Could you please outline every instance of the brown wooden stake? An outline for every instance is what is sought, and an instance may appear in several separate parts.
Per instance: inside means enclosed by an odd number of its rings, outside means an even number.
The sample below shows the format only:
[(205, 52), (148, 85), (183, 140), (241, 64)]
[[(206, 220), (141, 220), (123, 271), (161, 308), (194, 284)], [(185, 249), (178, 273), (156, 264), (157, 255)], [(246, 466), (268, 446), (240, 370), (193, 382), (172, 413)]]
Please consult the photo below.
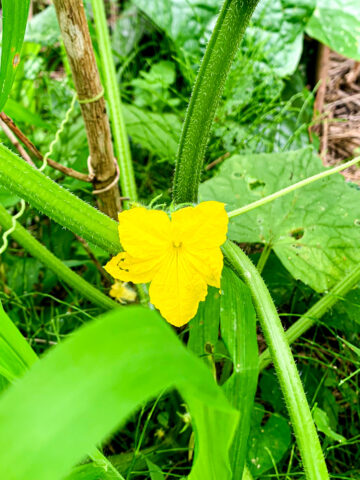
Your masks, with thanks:
[(105, 188), (113, 182), (117, 175), (112, 143), (110, 126), (106, 110), (104, 97), (100, 94), (103, 91), (92, 45), (82, 0), (54, 0), (54, 4), (65, 47), (69, 61), (84, 120), (88, 141), (91, 160), (91, 166), (95, 174), (93, 184), (96, 191), (101, 191), (97, 194), (99, 208), (111, 217), (116, 219), (121, 207), (118, 182), (110, 188)]

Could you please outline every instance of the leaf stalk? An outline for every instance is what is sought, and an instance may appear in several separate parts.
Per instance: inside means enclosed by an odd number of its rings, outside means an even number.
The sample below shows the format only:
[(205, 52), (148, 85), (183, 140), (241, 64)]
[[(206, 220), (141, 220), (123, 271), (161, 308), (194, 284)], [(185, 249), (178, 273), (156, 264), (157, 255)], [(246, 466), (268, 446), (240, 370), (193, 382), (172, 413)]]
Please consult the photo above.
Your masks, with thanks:
[(227, 241), (222, 248), (226, 257), (234, 269), (243, 279), (250, 289), (253, 297), (254, 304), (275, 368), (289, 413), (308, 480), (328, 480), (329, 478), (322, 450), (299, 374), (276, 309), (269, 292), (261, 276), (255, 266), (243, 251), (232, 242)]

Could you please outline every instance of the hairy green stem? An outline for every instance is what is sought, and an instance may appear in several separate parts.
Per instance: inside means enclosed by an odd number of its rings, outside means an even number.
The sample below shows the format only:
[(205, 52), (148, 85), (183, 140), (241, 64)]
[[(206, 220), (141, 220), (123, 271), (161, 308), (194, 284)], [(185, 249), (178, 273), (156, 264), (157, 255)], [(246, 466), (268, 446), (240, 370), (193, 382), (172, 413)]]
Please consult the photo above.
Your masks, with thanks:
[(305, 179), (278, 191), (261, 199), (239, 208), (228, 213), (229, 218), (233, 218), (242, 214), (246, 213), (264, 205), (273, 201), (296, 190), (306, 186), (323, 178), (330, 176), (354, 165), (360, 161), (360, 156), (359, 156), (345, 163), (330, 169), (328, 169)]
[[(325, 295), (317, 302), (298, 320), (286, 331), (286, 337), (289, 344), (293, 343), (297, 339), (310, 328), (331, 308), (355, 286), (360, 282), (360, 264), (351, 271), (339, 282), (334, 286), (330, 292)], [(271, 362), (271, 358), (269, 348), (260, 355), (260, 370), (262, 370), (268, 366)]]
[(196, 79), (183, 126), (177, 155), (173, 189), (173, 196), (175, 203), (196, 202), (205, 152), (217, 106), (222, 93), (227, 76), (229, 70), (251, 16), (259, 0), (225, 0), (219, 15), (204, 56)]
[(329, 477), (323, 454), (311, 413), (297, 369), (278, 314), (269, 292), (261, 276), (255, 266), (242, 250), (228, 240), (222, 248), (225, 255), (237, 273), (240, 274), (252, 293), (254, 303), (258, 316), (276, 371), (287, 406), (308, 480), (328, 480)]
[(0, 143), (0, 184), (23, 199), (42, 212), (60, 224), (107, 251), (114, 254), (118, 253), (121, 249), (116, 222), (81, 200), (32, 167)]
[(105, 86), (105, 90), (109, 109), (116, 154), (119, 163), (120, 173), (120, 182), (122, 195), (130, 198), (131, 201), (137, 201), (137, 193), (132, 161), (130, 148), (123, 115), (121, 101), (120, 92), (115, 70), (109, 33), (108, 30), (103, 0), (91, 0), (93, 11), (102, 68)]
[[(18, 223), (16, 222), (15, 228), (12, 233), (12, 237), (29, 253), (38, 259), (58, 276), (62, 280), (77, 291), (84, 297), (95, 304), (105, 309), (119, 308), (118, 304), (86, 281), (74, 272), (40, 243)], [(6, 230), (12, 226), (12, 217), (7, 212), (4, 207), (0, 205), (0, 225)]]

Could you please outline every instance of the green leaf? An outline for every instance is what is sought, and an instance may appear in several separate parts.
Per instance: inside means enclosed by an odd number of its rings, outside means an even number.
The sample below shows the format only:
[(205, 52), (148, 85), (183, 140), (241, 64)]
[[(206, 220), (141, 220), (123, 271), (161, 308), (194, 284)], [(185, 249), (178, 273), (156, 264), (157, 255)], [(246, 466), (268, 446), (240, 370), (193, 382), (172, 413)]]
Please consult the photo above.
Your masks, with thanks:
[(211, 21), (215, 18), (219, 8), (219, 2), (215, 0), (177, 0), (158, 0), (155, 2), (149, 2), (146, 0), (132, 0), (132, 3), (145, 12), (157, 26), (163, 29), (174, 42), (179, 52), (194, 56), (198, 61), (206, 43), (198, 41), (209, 31)]
[[(54, 272), (58, 278), (66, 282), (70, 287), (78, 292), (87, 299), (103, 308), (108, 309), (117, 308), (118, 304), (116, 302), (89, 283), (81, 276), (72, 271), (57, 256), (61, 255), (63, 246), (71, 243), (67, 232), (63, 230), (56, 234), (57, 227), (51, 230), (55, 233), (51, 242), (58, 246), (55, 250), (56, 256), (38, 241), (17, 222), (16, 227), (11, 235), (23, 248), (35, 258), (17, 258), (8, 272), (8, 282), (10, 287), (16, 292), (20, 294), (24, 293), (24, 289), (32, 292), (34, 284), (38, 282), (41, 265), (38, 260), (50, 270)], [(5, 230), (9, 229), (12, 225), (12, 218), (0, 204), (0, 226)]]
[(317, 0), (317, 5), (307, 25), (306, 30), (307, 34), (328, 46), (342, 55), (360, 61), (359, 23), (360, 13), (360, 4), (358, 0), (323, 0)]
[(247, 449), (251, 417), (253, 409), (258, 377), (258, 351), (256, 325), (256, 315), (252, 302), (250, 290), (229, 267), (223, 269), (221, 286), (222, 290), (221, 301), (221, 335), (232, 359), (233, 365), (233, 374), (224, 385), (224, 390), (230, 403), (241, 412), (240, 419), (236, 432), (231, 452), (231, 461), (234, 478), (241, 478), (243, 473)]
[(2, 15), (3, 21), (1, 59), (0, 82), (0, 111), (3, 109), (12, 86), (15, 76), (17, 68), (20, 62), (20, 57), (25, 31), (28, 16), (30, 0), (2, 0)]
[(40, 115), (30, 111), (29, 108), (25, 108), (24, 106), (10, 98), (9, 97), (4, 108), (4, 112), (12, 118), (16, 122), (22, 122), (26, 123), (35, 127), (41, 127), (49, 129), (49, 124), (40, 117)]
[(181, 124), (179, 119), (176, 115), (167, 113), (163, 114), (156, 114), (134, 106), (123, 104), (124, 113), (127, 130), (134, 143), (139, 143), (146, 149), (153, 154), (157, 156), (162, 160), (169, 160), (174, 161), (181, 129)]
[(283, 395), (275, 372), (273, 369), (269, 369), (262, 372), (259, 383), (261, 399), (263, 403), (264, 402), (268, 403), (276, 413), (284, 412), (286, 408)]
[(326, 435), (327, 437), (339, 442), (345, 442), (347, 438), (337, 433), (331, 428), (329, 418), (325, 411), (317, 407), (313, 413), (314, 420), (316, 424), (318, 430)]
[(119, 480), (112, 472), (105, 472), (104, 468), (97, 466), (92, 463), (88, 463), (90, 464), (81, 465), (73, 469), (73, 471), (67, 476), (66, 476), (64, 480)]
[(43, 10), (32, 18), (28, 25), (26, 32), (25, 39), (26, 42), (37, 43), (43, 46), (50, 47), (54, 46), (55, 43), (59, 41), (61, 35), (59, 25), (56, 16), (55, 7), (52, 5)]
[(220, 296), (219, 289), (213, 287), (209, 287), (207, 296), (204, 302), (200, 302), (196, 316), (191, 321), (189, 325), (189, 335), (188, 348), (199, 356), (209, 355), (209, 354), (214, 353), (219, 334), (220, 310)]
[(9, 381), (13, 381), (14, 379), (23, 375), (27, 371), (30, 366), (36, 362), (37, 357), (22, 335), (4, 311), (0, 302), (0, 374)]
[(360, 331), (360, 288), (358, 287), (351, 290), (342, 298), (340, 297), (335, 306), (325, 315), (324, 321), (327, 325), (344, 332), (346, 334), (346, 338), (352, 340), (357, 338)]
[(151, 460), (146, 459), (146, 463), (148, 467), (151, 480), (165, 480), (165, 478), (163, 474), (161, 469), (155, 464), (150, 461)]
[(315, 5), (315, 0), (300, 0), (295, 3), (290, 0), (263, 0), (259, 5), (254, 14), (253, 23), (246, 33), (246, 38), (251, 39), (258, 44), (263, 45), (263, 51), (269, 65), (282, 77), (288, 75), (292, 75), (295, 71), (299, 63), (303, 48), (303, 36), (306, 24), (311, 15)]
[[(286, 304), (290, 304), (291, 299), (297, 286), (297, 282), (284, 267), (275, 254), (271, 252), (264, 268), (261, 274), (270, 292), (276, 306), (280, 307)], [(258, 255), (256, 260), (252, 259), (256, 265), (259, 258)], [(313, 293), (311, 289), (308, 290)]]
[(8, 208), (11, 207), (15, 205), (20, 201), (19, 197), (6, 190), (1, 186), (0, 187), (0, 205), (4, 207), (4, 208)]
[(237, 414), (228, 404), (220, 388), (214, 383), (211, 374), (201, 360), (193, 356), (185, 349), (169, 326), (164, 323), (157, 313), (140, 307), (130, 307), (119, 311), (114, 311), (81, 328), (68, 340), (54, 348), (0, 398), (0, 476), (12, 480), (26, 480), (33, 478), (38, 480), (61, 479), (68, 473), (72, 466), (83, 458), (93, 445), (102, 441), (122, 425), (128, 416), (142, 403), (168, 388), (178, 387), (189, 407), (193, 420), (196, 442), (195, 462), (189, 479), (231, 479), (227, 455), (237, 421)]
[[(229, 228), (229, 237), (238, 242), (261, 243), (270, 245), (283, 264), (294, 277), (301, 280), (319, 292), (325, 291), (354, 267), (360, 260), (359, 250), (360, 238), (360, 192), (348, 186), (341, 175), (335, 174), (280, 198), (264, 206), (232, 219)], [(201, 185), (200, 194), (201, 200), (218, 200), (226, 203), (228, 211), (251, 203), (294, 183), (324, 170), (320, 160), (310, 147), (302, 150), (272, 154), (233, 156), (225, 162), (217, 176)]]
[(283, 417), (277, 414), (271, 414), (269, 419), (263, 425), (263, 419), (265, 411), (263, 406), (256, 404), (253, 414), (252, 426), (249, 438), (249, 448), (247, 456), (248, 459), (247, 464), (252, 474), (256, 479), (263, 473), (270, 469), (281, 460), (283, 456), (289, 448), (291, 439), (291, 431), (287, 420)]

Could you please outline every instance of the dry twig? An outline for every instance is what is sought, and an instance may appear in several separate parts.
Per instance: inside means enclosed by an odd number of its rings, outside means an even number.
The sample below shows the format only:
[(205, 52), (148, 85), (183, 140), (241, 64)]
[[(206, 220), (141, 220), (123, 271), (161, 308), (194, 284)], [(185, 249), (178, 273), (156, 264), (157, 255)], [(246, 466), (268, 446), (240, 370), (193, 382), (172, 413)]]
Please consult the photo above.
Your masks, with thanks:
[(33, 167), (35, 167), (35, 165), (31, 158), (23, 147), (18, 140), (9, 127), (0, 118), (0, 125), (5, 134), (9, 140), (18, 151), (20, 155), (27, 163)]
[[(42, 161), (43, 160), (43, 156), (39, 150), (35, 146), (17, 126), (11, 118), (3, 112), (0, 113), (0, 118), (17, 138), (19, 139), (32, 154), (36, 158)], [(73, 169), (65, 166), (51, 159), (47, 159), (47, 164), (53, 168), (61, 172), (66, 175), (77, 179), (86, 182), (91, 182), (92, 178), (88, 174), (84, 174)], [(35, 166), (33, 163), (32, 161), (32, 165)]]

